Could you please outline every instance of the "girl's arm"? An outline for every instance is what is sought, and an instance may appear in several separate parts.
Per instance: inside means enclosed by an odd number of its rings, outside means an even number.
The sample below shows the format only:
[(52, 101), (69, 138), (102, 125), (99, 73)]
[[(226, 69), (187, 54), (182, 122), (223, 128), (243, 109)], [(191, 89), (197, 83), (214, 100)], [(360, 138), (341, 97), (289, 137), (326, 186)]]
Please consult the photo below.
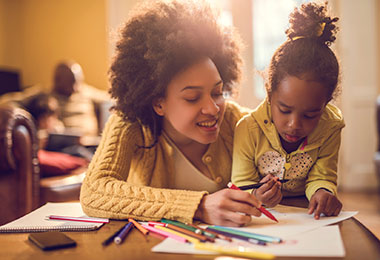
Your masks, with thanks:
[(336, 196), (337, 194), (337, 171), (338, 155), (340, 144), (341, 128), (334, 131), (332, 135), (326, 140), (320, 150), (320, 153), (316, 162), (309, 173), (309, 175), (306, 184), (306, 195), (310, 201), (308, 214), (314, 214), (314, 219), (319, 219), (321, 214), (323, 214), (327, 216), (338, 215), (342, 208), (342, 204)]
[(337, 194), (337, 175), (338, 155), (340, 146), (341, 138), (341, 128), (335, 130), (327, 140), (323, 144), (320, 149), (317, 161), (315, 163), (309, 172), (308, 177), (306, 183), (306, 187), (305, 194), (310, 201), (312, 195), (320, 188), (324, 188), (328, 190), (335, 195)]
[(235, 185), (247, 185), (260, 182), (265, 182), (265, 184), (258, 189), (253, 191), (254, 196), (262, 202), (266, 206), (273, 207), (279, 203), (282, 198), (281, 183), (277, 181), (279, 179), (271, 175), (267, 175), (260, 181), (259, 173), (255, 162), (257, 146), (257, 140), (261, 138), (267, 138), (262, 135), (260, 129), (255, 120), (250, 115), (243, 118), (237, 125), (235, 131), (233, 154), (232, 181)]

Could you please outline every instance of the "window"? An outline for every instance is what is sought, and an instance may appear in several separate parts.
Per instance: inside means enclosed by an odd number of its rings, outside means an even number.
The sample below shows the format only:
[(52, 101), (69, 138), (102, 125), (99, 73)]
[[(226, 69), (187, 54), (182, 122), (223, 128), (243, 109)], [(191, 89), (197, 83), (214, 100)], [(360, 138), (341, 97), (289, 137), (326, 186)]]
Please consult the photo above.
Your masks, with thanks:
[[(265, 70), (268, 66), (271, 58), (274, 52), (286, 39), (285, 31), (288, 27), (288, 23), (289, 15), (293, 10), (296, 7), (307, 1), (303, 0), (253, 0), (252, 10), (253, 24), (253, 52), (254, 68), (259, 71)], [(263, 78), (258, 73), (254, 73), (254, 86), (255, 96), (260, 100), (264, 99), (266, 95)]]

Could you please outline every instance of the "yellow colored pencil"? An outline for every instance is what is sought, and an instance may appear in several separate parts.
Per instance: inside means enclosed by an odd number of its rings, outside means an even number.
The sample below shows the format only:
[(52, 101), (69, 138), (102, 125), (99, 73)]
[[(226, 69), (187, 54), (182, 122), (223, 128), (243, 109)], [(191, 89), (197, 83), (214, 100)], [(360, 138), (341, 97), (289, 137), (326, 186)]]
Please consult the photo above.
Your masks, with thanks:
[(275, 255), (268, 253), (256, 251), (250, 249), (245, 247), (240, 246), (238, 247), (232, 247), (234, 248), (228, 247), (218, 246), (211, 243), (194, 243), (194, 248), (196, 249), (210, 251), (217, 252), (221, 254), (233, 255), (236, 256), (253, 258), (258, 259), (274, 259)]

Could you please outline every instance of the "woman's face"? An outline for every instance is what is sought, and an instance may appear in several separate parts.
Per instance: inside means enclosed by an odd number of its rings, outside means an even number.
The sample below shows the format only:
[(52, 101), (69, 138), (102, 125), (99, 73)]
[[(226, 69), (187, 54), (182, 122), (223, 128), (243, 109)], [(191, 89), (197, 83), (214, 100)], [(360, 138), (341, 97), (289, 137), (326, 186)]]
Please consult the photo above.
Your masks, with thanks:
[(195, 142), (202, 144), (209, 144), (216, 141), (224, 115), (225, 109), (225, 100), (223, 96), (223, 83), (219, 73), (214, 63), (208, 58), (204, 58), (174, 76), (167, 88), (166, 97), (157, 101), (154, 105), (155, 112), (163, 117), (163, 129), (177, 145), (186, 145)]

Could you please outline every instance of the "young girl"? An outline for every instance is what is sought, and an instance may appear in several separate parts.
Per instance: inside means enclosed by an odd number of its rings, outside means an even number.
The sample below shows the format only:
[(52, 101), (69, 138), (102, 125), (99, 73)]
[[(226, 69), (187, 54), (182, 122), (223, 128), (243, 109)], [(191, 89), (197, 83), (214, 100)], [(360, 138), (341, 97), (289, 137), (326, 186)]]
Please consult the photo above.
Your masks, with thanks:
[[(260, 201), (267, 206), (272, 207), (279, 203), (283, 196), (294, 196), (306, 194), (309, 201), (309, 214), (313, 213), (317, 220), (322, 213), (328, 216), (338, 215), (343, 206), (336, 196), (337, 192), (337, 165), (341, 134), (344, 123), (340, 110), (329, 102), (337, 91), (339, 68), (337, 58), (329, 47), (336, 39), (334, 35), (337, 29), (334, 24), (338, 19), (327, 16), (326, 6), (313, 3), (308, 3), (295, 10), (290, 16), (290, 27), (286, 32), (289, 39), (277, 49), (272, 58), (269, 68), (267, 88), (267, 99), (250, 114), (240, 120), (235, 131), (232, 180), (236, 185), (246, 185), (260, 182), (266, 184), (252, 191)], [(281, 184), (281, 179), (290, 180)]]
[(239, 41), (231, 30), (220, 26), (210, 7), (205, 4), (194, 3), (187, 1), (150, 1), (136, 10), (127, 22), (123, 30), (121, 39), (117, 46), (117, 55), (111, 67), (111, 96), (116, 99), (115, 112), (110, 118), (104, 130), (101, 142), (91, 162), (82, 186), (80, 200), (84, 212), (91, 216), (124, 219), (132, 217), (141, 220), (158, 220), (165, 218), (191, 223), (195, 217), (207, 223), (235, 226), (250, 223), (251, 217), (261, 215), (257, 208), (262, 205), (253, 195), (240, 191), (224, 189), (231, 177), (233, 136), (236, 123), (245, 114), (236, 104), (225, 101), (224, 94), (235, 91), (234, 83), (239, 81), (241, 59), (239, 51)]

